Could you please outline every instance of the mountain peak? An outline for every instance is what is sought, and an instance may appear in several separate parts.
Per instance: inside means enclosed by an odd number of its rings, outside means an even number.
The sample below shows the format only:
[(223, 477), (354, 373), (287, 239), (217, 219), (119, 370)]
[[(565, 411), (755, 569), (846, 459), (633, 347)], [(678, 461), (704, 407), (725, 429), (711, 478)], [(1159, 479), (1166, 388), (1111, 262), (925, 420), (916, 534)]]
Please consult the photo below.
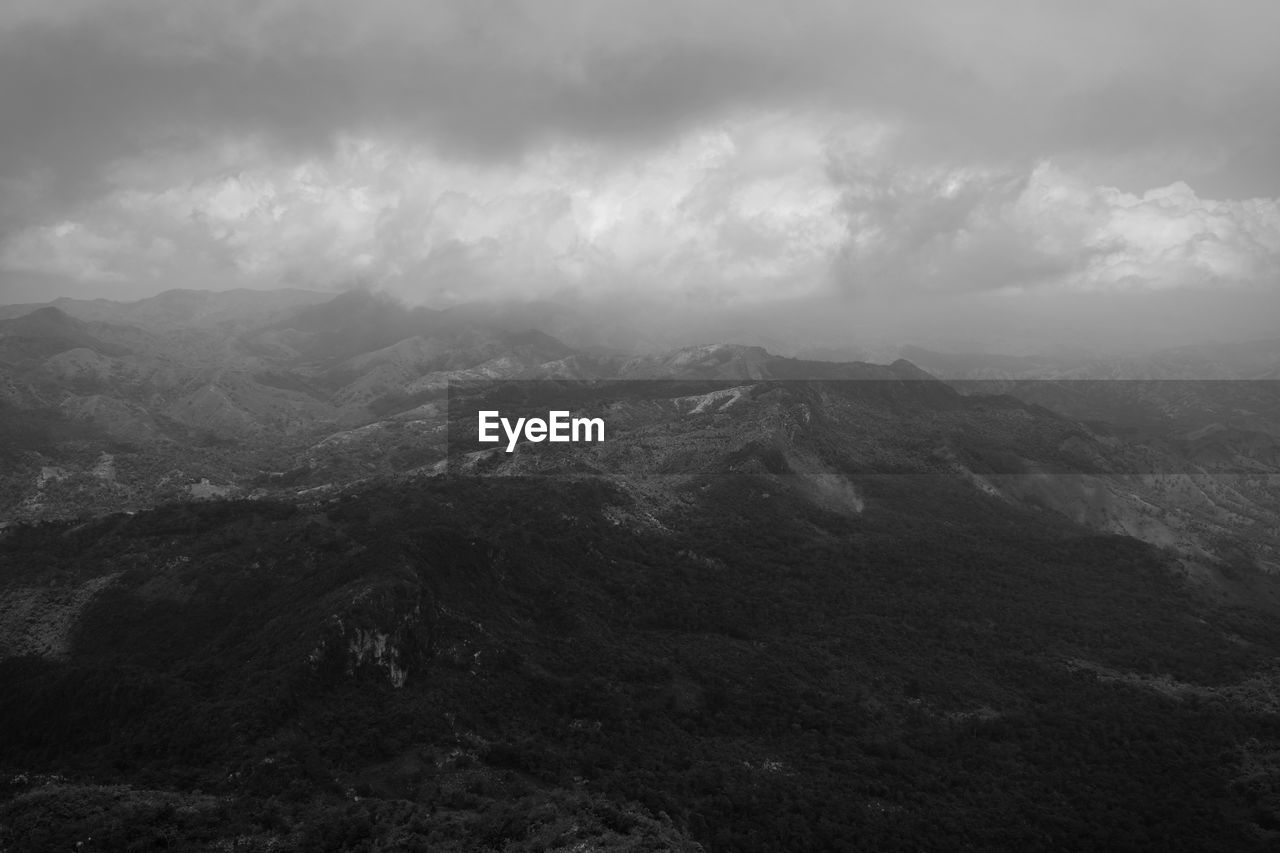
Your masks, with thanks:
[(0, 336), (7, 340), (3, 350), (7, 360), (24, 361), (28, 359), (42, 359), (70, 349), (87, 348), (105, 355), (120, 355), (126, 352), (123, 348), (105, 343), (94, 336), (84, 322), (76, 319), (57, 307), (46, 306), (14, 319), (0, 321)]
[(899, 358), (889, 365), (890, 369), (900, 378), (914, 380), (936, 380), (937, 378), (928, 372), (922, 369), (912, 362), (904, 358)]
[(37, 309), (27, 314), (10, 321), (10, 329), (15, 330), (20, 329), (25, 332), (36, 332), (46, 329), (68, 328), (83, 329), (83, 324), (58, 307), (52, 306), (46, 306)]

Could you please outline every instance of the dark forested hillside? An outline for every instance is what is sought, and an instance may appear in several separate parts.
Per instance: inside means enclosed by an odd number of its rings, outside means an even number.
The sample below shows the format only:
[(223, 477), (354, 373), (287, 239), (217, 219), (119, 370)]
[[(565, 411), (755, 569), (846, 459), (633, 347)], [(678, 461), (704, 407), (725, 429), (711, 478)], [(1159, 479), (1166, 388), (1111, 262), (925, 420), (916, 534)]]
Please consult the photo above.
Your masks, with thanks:
[(640, 478), (439, 478), (408, 487), (379, 487), (316, 504), (229, 502), (172, 505), (128, 516), (12, 527), (0, 539), (4, 607), (0, 750), (6, 788), (0, 810), (0, 845), (7, 849), (440, 849), (938, 850), (1267, 849), (1280, 838), (1280, 731), (1273, 664), (1280, 640), (1273, 613), (1210, 604), (1184, 588), (1163, 554), (1131, 538), (1095, 534), (1052, 514), (1024, 511), (940, 477), (854, 477), (866, 506), (859, 514), (823, 508), (784, 475), (703, 475), (655, 492)]

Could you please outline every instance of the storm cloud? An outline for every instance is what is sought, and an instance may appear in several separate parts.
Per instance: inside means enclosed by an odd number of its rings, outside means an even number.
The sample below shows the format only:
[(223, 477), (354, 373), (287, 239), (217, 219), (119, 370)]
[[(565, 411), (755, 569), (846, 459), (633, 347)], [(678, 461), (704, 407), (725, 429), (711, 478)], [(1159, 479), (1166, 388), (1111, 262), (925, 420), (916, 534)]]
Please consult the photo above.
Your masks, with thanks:
[(1266, 2), (867, 2), (368, 2), (230, 2), (10, 2), (0, 12), (0, 293), (8, 302), (53, 288), (77, 295), (137, 297), (170, 287), (377, 286), (429, 304), (512, 297), (655, 302), (714, 313), (810, 304), (864, 313), (874, 305), (923, 312), (958, 299), (1038, 300), (1120, 293), (1169, 300), (1172, 294), (1270, 294), (1280, 263), (1280, 65), (1271, 34), (1280, 30), (1280, 8)]

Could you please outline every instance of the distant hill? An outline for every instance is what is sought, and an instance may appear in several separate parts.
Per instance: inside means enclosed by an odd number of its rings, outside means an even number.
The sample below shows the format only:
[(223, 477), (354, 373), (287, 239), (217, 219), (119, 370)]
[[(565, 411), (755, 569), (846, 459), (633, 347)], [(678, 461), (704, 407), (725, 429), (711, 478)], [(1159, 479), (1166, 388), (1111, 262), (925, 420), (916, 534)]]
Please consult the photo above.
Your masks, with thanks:
[[(334, 294), (295, 289), (284, 288), (269, 290), (238, 289), (225, 291), (172, 290), (133, 302), (60, 298), (46, 304), (82, 321), (140, 325), (155, 330), (247, 325), (259, 325), (277, 315), (331, 300)], [(36, 305), (0, 306), (0, 318), (19, 316), (42, 306)]]
[(87, 349), (105, 356), (118, 356), (127, 354), (128, 350), (123, 347), (102, 341), (95, 337), (88, 326), (55, 307), (43, 307), (15, 318), (0, 321), (0, 362), (15, 364), (41, 360), (72, 349)]

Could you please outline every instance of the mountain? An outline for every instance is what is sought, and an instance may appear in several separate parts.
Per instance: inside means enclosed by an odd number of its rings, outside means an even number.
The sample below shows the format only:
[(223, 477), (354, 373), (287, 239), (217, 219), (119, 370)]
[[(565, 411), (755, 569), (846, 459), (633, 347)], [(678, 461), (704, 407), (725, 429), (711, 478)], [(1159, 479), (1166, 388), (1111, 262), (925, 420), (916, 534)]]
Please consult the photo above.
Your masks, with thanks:
[(16, 318), (0, 321), (0, 363), (15, 365), (41, 360), (71, 350), (82, 349), (104, 356), (119, 356), (129, 352), (125, 348), (100, 340), (94, 336), (89, 326), (55, 307), (44, 307)]
[[(18, 429), (2, 449), (18, 462), (4, 474), (5, 498), (0, 511), (11, 517), (32, 518), (139, 507), (178, 496), (207, 481), (229, 493), (247, 493), (255, 483), (289, 481), (311, 488), (401, 470), (406, 459), (415, 467), (438, 460), (442, 449), (420, 439), (443, 424), (438, 407), (450, 384), (517, 378), (570, 379), (857, 377), (881, 369), (780, 359), (759, 348), (716, 344), (642, 356), (577, 350), (537, 329), (485, 323), (475, 311), (410, 309), (373, 293), (354, 291), (318, 303), (305, 291), (272, 295), (246, 291), (218, 294), (172, 291), (142, 302), (126, 304), (65, 300), (3, 322), (7, 328), (30, 332), (3, 337), (20, 356), (0, 368), (0, 398), (11, 410), (10, 420), (43, 426)], [(110, 489), (88, 475), (107, 453), (117, 474)], [(45, 441), (31, 437), (40, 432), (88, 439)], [(77, 321), (67, 310), (98, 319)]]
[[(0, 363), (0, 686), (0, 847), (5, 849), (526, 850), (1096, 849), (1266, 850), (1280, 842), (1279, 744), (1280, 504), (1275, 498), (1275, 398), (1268, 380), (1105, 379), (1126, 365), (966, 358), (967, 379), (940, 379), (942, 356), (921, 350), (887, 364), (782, 358), (760, 347), (721, 343), (636, 354), (576, 348), (540, 330), (463, 312), (410, 309), (365, 292), (249, 316), (221, 309), (187, 327), (155, 305), (87, 320), (50, 305), (1, 321), (19, 357)], [(478, 411), (518, 418), (564, 410), (605, 424), (603, 442), (480, 441)], [(1160, 356), (1159, 364), (1265, 364), (1266, 345), (1238, 354)], [(180, 293), (171, 305), (225, 304)]]
[(576, 349), (599, 354), (625, 355), (641, 344), (639, 334), (622, 323), (609, 323), (563, 304), (547, 300), (536, 300), (524, 302), (472, 302), (455, 305), (443, 310), (443, 314), (451, 321), (484, 326), (511, 332), (535, 331), (562, 341)]
[[(810, 467), (832, 460), (805, 442), (787, 460), (761, 447), (727, 447), (719, 460), (684, 475), (447, 476), (401, 485), (373, 485), (301, 504), (265, 500), (184, 504), (90, 521), (15, 527), (1, 537), (0, 748), (7, 787), (0, 809), (0, 840), (13, 850), (58, 848), (90, 836), (101, 849), (162, 844), (259, 850), (428, 849), (805, 850), (860, 845), (884, 851), (937, 848), (1261, 850), (1275, 844), (1276, 625), (1273, 605), (1225, 606), (1188, 592), (1163, 552), (1127, 537), (1101, 535), (1057, 515), (1010, 504), (952, 474), (875, 476)], [(753, 433), (782, 407), (814, 406), (831, 389), (801, 399), (720, 404), (721, 409), (754, 404)], [(841, 477), (857, 501), (822, 497), (804, 481)], [(714, 420), (713, 401), (683, 399), (673, 406)], [(860, 409), (858, 395), (831, 404)]]
[[(575, 386), (579, 404), (619, 391), (629, 403), (606, 410), (616, 431), (605, 452), (642, 461), (664, 458), (666, 442), (702, 464), (720, 459), (726, 442), (740, 449), (789, 423), (792, 438), (810, 433), (776, 411), (770, 427), (748, 423), (768, 389), (808, 395), (804, 383), (829, 383), (807, 410), (817, 423), (834, 423), (822, 440), (851, 460), (870, 456), (848, 444), (853, 436), (906, 471), (925, 457), (1020, 505), (1033, 504), (1111, 533), (1129, 534), (1176, 551), (1189, 574), (1217, 589), (1232, 588), (1220, 575), (1225, 564), (1262, 572), (1280, 569), (1275, 529), (1280, 512), (1266, 477), (1280, 455), (1280, 397), (1274, 382), (1171, 379), (1102, 380), (1122, 366), (907, 350), (936, 373), (990, 378), (940, 380), (904, 358), (887, 365), (783, 358), (751, 345), (715, 344), (637, 355), (581, 352), (537, 330), (484, 325), (476, 313), (407, 308), (375, 293), (354, 291), (249, 325), (172, 330), (170, 317), (152, 327), (86, 323), (50, 306), (4, 322), (31, 355), (0, 370), (9, 423), (1, 451), (8, 457), (2, 510), (11, 518), (31, 519), (137, 509), (175, 498), (213, 495), (275, 497), (340, 491), (374, 478), (430, 477), (456, 463), (456, 451), (470, 442), (456, 428), (457, 403), (512, 382), (543, 382), (562, 389)], [(156, 302), (224, 306), (260, 299), (254, 292), (199, 296), (173, 291)], [(1213, 353), (1217, 363), (1258, 365), (1270, 350), (1265, 342)], [(1192, 364), (1208, 355), (1156, 353), (1149, 362)], [(595, 448), (572, 453), (574, 469), (600, 467)], [(695, 411), (724, 421), (709, 433)], [(789, 444), (776, 451), (792, 461), (801, 451)], [(713, 383), (702, 390), (662, 382)], [(842, 401), (850, 394), (861, 401), (855, 410)]]
[[(1234, 434), (1209, 432), (1190, 441), (1126, 438), (1105, 425), (1088, 425), (1010, 396), (965, 395), (903, 362), (890, 366), (844, 365), (844, 372), (864, 378), (808, 380), (671, 380), (485, 384), (474, 391), (453, 390), (447, 460), (427, 469), (497, 476), (591, 472), (606, 476), (680, 475), (749, 470), (777, 475), (819, 501), (857, 504), (848, 477), (954, 478), (975, 491), (1020, 507), (1059, 514), (1100, 531), (1132, 536), (1169, 550), (1195, 582), (1227, 597), (1243, 591), (1224, 575), (1280, 573), (1279, 507), (1273, 494), (1274, 441), (1241, 442)], [(476, 412), (485, 409), (532, 417), (558, 408), (601, 419), (610, 426), (608, 441), (565, 449), (548, 444), (518, 443), (513, 452), (476, 443)], [(789, 360), (781, 360), (783, 374), (795, 367)]]
[[(103, 299), (86, 300), (61, 297), (47, 304), (81, 321), (141, 326), (158, 330), (167, 330), (218, 327), (224, 328), (260, 324), (282, 314), (331, 300), (334, 294), (294, 289), (283, 288), (264, 291), (239, 289), (225, 291), (171, 290), (134, 302), (124, 303)], [(37, 305), (0, 306), (0, 318), (21, 316), (43, 306)]]
[(1209, 470), (1264, 473), (1273, 470), (1280, 451), (1280, 338), (1226, 345), (1183, 347), (1125, 359), (1062, 359), (989, 355), (980, 353), (944, 354), (917, 348), (903, 348), (919, 364), (966, 394), (1007, 394), (1078, 420), (1110, 425), (1128, 436), (1174, 448), (1185, 458), (1205, 465)]
[(1063, 356), (1046, 355), (1016, 356), (978, 352), (941, 352), (911, 345), (899, 347), (899, 354), (938, 376), (950, 380), (1168, 380), (1191, 381), (1226, 380), (1274, 380), (1280, 377), (1280, 337), (1221, 344), (1184, 346), (1124, 357), (1083, 355)]
[[(410, 309), (368, 293), (352, 292), (315, 304), (315, 295), (304, 291), (274, 294), (245, 291), (219, 294), (173, 291), (135, 304), (59, 302), (66, 308), (103, 320), (79, 320), (57, 306), (44, 306), (0, 323), (0, 404), (5, 406), (11, 426), (0, 450), (16, 463), (0, 474), (6, 493), (0, 514), (25, 518), (136, 508), (185, 494), (209, 481), (221, 493), (243, 492), (262, 473), (317, 466), (312, 448), (346, 430), (368, 426), (440, 392), (451, 379), (515, 375), (576, 354), (571, 348), (537, 331), (514, 332), (459, 322), (427, 309)], [(90, 474), (104, 454), (111, 457), (116, 475), (109, 488)]]

